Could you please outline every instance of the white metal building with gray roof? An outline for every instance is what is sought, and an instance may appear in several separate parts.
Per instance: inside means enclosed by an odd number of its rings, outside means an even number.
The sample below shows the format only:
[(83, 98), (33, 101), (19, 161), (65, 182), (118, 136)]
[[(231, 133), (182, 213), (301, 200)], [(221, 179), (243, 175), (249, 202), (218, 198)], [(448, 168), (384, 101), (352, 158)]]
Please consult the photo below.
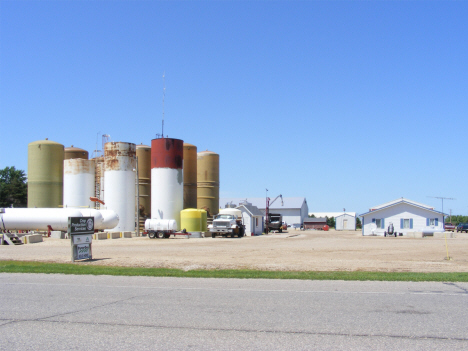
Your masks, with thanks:
[(243, 223), (245, 227), (245, 236), (251, 236), (260, 235), (263, 233), (264, 225), (264, 220), (263, 222), (264, 214), (256, 207), (249, 203), (245, 203), (237, 207), (237, 209), (241, 210), (242, 214)]
[[(273, 204), (270, 204), (270, 213), (277, 213), (283, 215), (283, 221), (290, 225), (297, 224), (303, 224), (303, 220), (308, 217), (308, 205), (306, 199), (303, 197), (283, 197), (283, 203), (279, 197)], [(265, 216), (266, 202), (266, 198), (220, 198), (219, 203), (221, 208), (224, 208), (228, 204), (233, 207), (237, 207), (243, 203), (247, 202), (258, 208)]]

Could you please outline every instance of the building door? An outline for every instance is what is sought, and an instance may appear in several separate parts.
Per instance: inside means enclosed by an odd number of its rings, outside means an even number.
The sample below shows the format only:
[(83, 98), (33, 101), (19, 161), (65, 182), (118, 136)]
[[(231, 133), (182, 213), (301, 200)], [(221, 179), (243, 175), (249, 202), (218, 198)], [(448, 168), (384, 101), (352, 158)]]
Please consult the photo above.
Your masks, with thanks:
[(343, 219), (343, 230), (347, 229), (347, 219)]

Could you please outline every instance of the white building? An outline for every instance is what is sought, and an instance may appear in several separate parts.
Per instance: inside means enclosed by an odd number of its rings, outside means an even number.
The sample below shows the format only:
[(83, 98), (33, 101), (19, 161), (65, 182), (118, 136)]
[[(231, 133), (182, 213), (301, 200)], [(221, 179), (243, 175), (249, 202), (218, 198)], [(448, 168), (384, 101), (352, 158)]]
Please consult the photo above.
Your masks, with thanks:
[(402, 198), (371, 208), (368, 212), (360, 215), (362, 218), (362, 235), (384, 235), (388, 228), (391, 222), (396, 232), (405, 235), (409, 232), (421, 232), (426, 233), (443, 232), (444, 214), (440, 212), (436, 211), (432, 207), (406, 199)]
[(264, 217), (262, 212), (255, 206), (249, 203), (245, 203), (237, 207), (237, 209), (242, 210), (242, 215), (243, 223), (245, 227), (245, 235), (250, 236), (261, 235), (263, 232), (264, 224), (263, 219)]
[(335, 219), (335, 229), (338, 230), (356, 230), (356, 217), (357, 216), (346, 213), (340, 213), (342, 214), (336, 216)]
[[(303, 197), (285, 197), (282, 202), (280, 197), (272, 204), (270, 204), (270, 213), (277, 213), (283, 215), (283, 221), (288, 224), (302, 224), (304, 219), (308, 217), (308, 207), (306, 199)], [(228, 204), (231, 206), (236, 207), (246, 202), (250, 203), (258, 208), (265, 215), (266, 202), (266, 198), (220, 198), (219, 203), (221, 208), (224, 208)]]

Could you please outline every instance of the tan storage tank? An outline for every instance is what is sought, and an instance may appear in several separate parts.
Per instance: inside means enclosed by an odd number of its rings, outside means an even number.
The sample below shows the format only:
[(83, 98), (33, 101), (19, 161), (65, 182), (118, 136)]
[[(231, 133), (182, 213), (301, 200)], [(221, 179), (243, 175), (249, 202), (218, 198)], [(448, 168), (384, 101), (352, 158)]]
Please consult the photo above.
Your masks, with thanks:
[(62, 205), (63, 197), (63, 173), (64, 151), (64, 145), (46, 139), (33, 142), (28, 145), (28, 207), (33, 208), (55, 208)]
[(184, 209), (197, 207), (197, 147), (193, 145), (188, 143), (183, 143), (183, 156), (184, 162), (183, 166), (184, 182), (184, 203), (183, 207)]
[(140, 216), (151, 218), (151, 147), (146, 145), (136, 145), (136, 155), (138, 159), (139, 185), (139, 196)]
[(219, 212), (219, 154), (209, 151), (205, 151), (197, 153), (197, 208), (207, 210), (207, 211), (211, 217)]
[(65, 153), (64, 158), (65, 160), (70, 159), (86, 159), (86, 161), (89, 157), (89, 155), (88, 151), (85, 150), (80, 148), (77, 148), (72, 145), (69, 147), (65, 148)]

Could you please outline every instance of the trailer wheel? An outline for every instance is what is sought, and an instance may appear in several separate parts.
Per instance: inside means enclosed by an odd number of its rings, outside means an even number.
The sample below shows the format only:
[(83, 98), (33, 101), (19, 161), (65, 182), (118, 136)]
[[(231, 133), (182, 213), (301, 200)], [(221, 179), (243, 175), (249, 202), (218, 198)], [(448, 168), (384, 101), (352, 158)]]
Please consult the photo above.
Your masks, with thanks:
[(165, 239), (170, 238), (170, 233), (164, 233), (164, 237)]
[(387, 236), (387, 232), (384, 232), (384, 237), (386, 237)]
[(158, 231), (156, 234), (156, 237), (160, 239), (164, 237), (164, 233), (162, 231)]
[(148, 233), (148, 237), (151, 239), (154, 239), (156, 235), (157, 234), (153, 231), (151, 231)]
[(279, 233), (282, 233), (282, 228), (280, 228), (279, 231)]
[(397, 237), (397, 233), (395, 232), (394, 236)]

